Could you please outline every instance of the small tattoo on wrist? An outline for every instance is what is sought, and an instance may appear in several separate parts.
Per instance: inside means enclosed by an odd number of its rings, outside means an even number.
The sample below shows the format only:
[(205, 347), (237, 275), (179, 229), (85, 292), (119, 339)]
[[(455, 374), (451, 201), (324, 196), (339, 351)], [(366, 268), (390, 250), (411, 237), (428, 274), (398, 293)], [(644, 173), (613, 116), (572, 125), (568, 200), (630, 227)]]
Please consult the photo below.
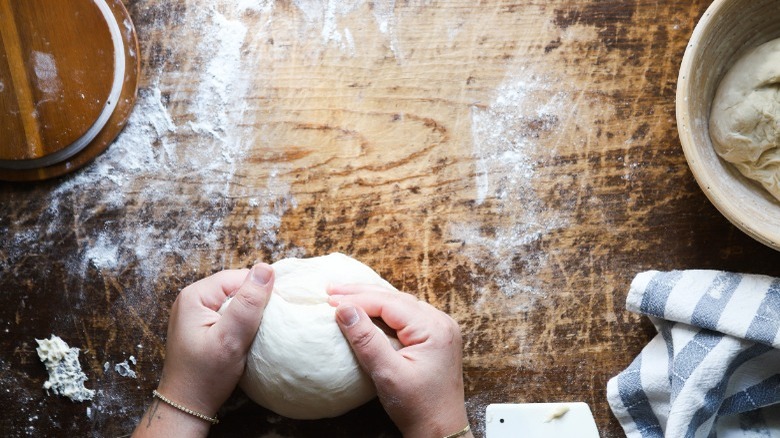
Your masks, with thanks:
[(148, 417), (148, 421), (146, 427), (149, 428), (159, 407), (159, 400), (155, 399), (152, 405), (149, 410)]

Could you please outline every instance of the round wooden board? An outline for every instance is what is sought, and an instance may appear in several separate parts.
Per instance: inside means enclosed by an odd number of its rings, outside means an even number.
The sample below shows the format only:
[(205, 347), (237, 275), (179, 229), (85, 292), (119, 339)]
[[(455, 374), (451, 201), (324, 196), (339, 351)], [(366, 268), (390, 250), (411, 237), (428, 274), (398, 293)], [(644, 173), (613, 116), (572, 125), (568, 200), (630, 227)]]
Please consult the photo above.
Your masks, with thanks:
[[(12, 21), (3, 24), (2, 43), (5, 49), (0, 56), (0, 77), (10, 78), (11, 86), (5, 85), (5, 93), (0, 92), (0, 105), (6, 115), (25, 113), (23, 107), (32, 105), (31, 117), (4, 117), (0, 126), (6, 140), (0, 144), (0, 179), (11, 181), (35, 181), (55, 177), (80, 168), (105, 150), (124, 127), (135, 102), (140, 68), (136, 33), (125, 7), (119, 0), (82, 0), (75, 2), (39, 5), (27, 4), (23, 7), (8, 0), (0, 0), (0, 8)], [(114, 49), (120, 43), (123, 47), (123, 59), (116, 59)], [(15, 57), (28, 60), (23, 67), (11, 62)], [(110, 13), (116, 23), (108, 23), (102, 9)], [(113, 42), (110, 28), (119, 29)], [(45, 29), (45, 32), (31, 32), (35, 29)], [(89, 40), (90, 44), (73, 44)], [(117, 66), (121, 68), (118, 75), (114, 73)]]

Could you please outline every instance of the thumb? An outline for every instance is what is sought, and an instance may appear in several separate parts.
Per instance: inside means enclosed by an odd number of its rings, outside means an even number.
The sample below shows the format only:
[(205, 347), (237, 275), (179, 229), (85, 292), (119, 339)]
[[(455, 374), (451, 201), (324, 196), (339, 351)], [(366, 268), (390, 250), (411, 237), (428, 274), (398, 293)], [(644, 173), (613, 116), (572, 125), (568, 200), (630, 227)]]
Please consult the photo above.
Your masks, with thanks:
[(395, 369), (398, 365), (393, 363), (400, 360), (385, 333), (373, 323), (364, 310), (350, 304), (340, 304), (336, 310), (336, 320), (343, 334), (350, 344), (355, 355), (362, 368), (371, 375), (383, 369)]
[(263, 313), (272, 292), (274, 281), (274, 274), (273, 269), (270, 265), (263, 263), (258, 263), (251, 269), (243, 283), (230, 301), (222, 316), (214, 326), (220, 339), (235, 339), (243, 350), (247, 349), (251, 343), (259, 327)]

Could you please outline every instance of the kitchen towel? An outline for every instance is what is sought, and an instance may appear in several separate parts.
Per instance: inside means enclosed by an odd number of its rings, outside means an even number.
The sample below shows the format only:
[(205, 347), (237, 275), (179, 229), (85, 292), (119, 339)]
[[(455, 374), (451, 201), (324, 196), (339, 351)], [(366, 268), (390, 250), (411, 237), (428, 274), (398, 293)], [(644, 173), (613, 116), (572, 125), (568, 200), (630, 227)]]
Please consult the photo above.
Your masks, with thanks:
[(627, 310), (648, 316), (659, 333), (642, 351), (629, 367), (608, 382), (607, 397), (612, 410), (628, 437), (765, 437), (780, 438), (780, 279), (765, 276), (704, 270), (687, 270), (666, 272), (650, 271), (641, 273), (633, 279), (627, 299)]

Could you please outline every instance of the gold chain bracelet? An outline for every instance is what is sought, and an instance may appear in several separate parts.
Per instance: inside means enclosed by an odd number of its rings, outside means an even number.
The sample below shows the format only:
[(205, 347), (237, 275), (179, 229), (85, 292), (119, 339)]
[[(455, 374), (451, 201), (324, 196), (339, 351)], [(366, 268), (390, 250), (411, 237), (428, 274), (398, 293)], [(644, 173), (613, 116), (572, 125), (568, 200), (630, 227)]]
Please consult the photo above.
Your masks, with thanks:
[(467, 434), (470, 430), (470, 425), (467, 424), (465, 428), (453, 434), (445, 436), (444, 438), (456, 438), (461, 437)]
[(157, 398), (171, 406), (188, 414), (209, 422), (213, 425), (215, 425), (219, 423), (217, 416), (211, 417), (194, 411), (184, 406), (174, 402), (162, 395), (157, 390), (153, 390), (153, 397)]

